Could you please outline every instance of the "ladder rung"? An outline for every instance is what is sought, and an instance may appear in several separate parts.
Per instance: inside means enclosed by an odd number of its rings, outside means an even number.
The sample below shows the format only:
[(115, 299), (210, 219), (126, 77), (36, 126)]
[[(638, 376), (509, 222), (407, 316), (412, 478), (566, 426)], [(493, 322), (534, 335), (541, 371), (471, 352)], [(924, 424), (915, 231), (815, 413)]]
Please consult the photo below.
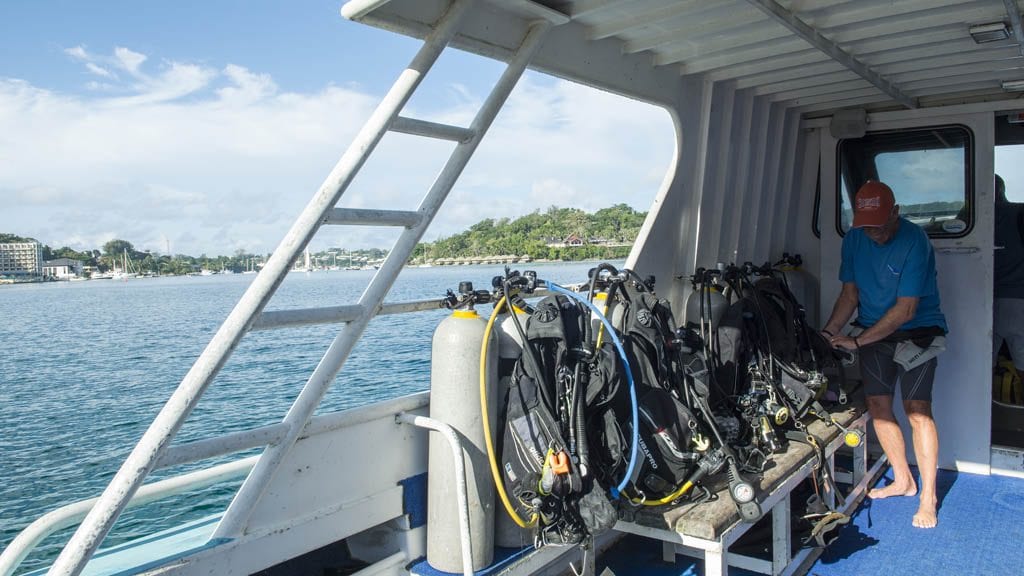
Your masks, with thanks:
[(323, 224), (336, 225), (398, 226), (410, 228), (415, 226), (421, 222), (422, 216), (419, 212), (411, 211), (401, 211), (365, 209), (333, 208), (323, 220)]
[(355, 320), (363, 312), (363, 305), (343, 305), (341, 306), (288, 310), (268, 311), (262, 313), (252, 324), (250, 331), (284, 328), (305, 325), (349, 322)]
[(465, 142), (471, 139), (475, 134), (473, 130), (456, 126), (397, 116), (390, 125), (391, 131), (458, 142)]
[[(342, 306), (291, 310), (272, 311), (264, 312), (254, 323), (250, 330), (254, 331), (317, 324), (342, 323), (352, 321), (363, 308), (359, 305), (346, 305)], [(386, 315), (437, 310), (443, 308), (441, 299), (430, 299), (416, 301), (387, 303), (382, 304), (377, 315)], [(539, 290), (530, 297), (546, 294), (545, 290)]]

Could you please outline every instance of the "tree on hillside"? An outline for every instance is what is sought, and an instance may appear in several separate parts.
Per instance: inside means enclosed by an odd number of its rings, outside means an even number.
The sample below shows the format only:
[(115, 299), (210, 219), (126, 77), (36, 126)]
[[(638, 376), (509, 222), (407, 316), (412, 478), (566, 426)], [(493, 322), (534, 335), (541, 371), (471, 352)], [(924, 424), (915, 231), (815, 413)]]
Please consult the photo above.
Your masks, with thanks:
[(127, 251), (130, 255), (136, 253), (132, 243), (125, 240), (118, 239), (114, 239), (107, 242), (103, 245), (103, 251), (105, 256), (119, 256)]

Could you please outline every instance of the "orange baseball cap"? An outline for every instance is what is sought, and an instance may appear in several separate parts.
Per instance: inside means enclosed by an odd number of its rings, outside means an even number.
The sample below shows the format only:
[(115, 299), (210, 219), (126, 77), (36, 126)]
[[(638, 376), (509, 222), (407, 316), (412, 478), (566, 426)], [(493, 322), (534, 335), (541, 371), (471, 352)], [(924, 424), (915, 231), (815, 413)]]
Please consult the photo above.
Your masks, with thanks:
[(856, 228), (863, 227), (880, 227), (886, 224), (896, 203), (892, 190), (884, 183), (877, 181), (868, 181), (856, 193), (854, 203), (854, 214), (852, 226)]

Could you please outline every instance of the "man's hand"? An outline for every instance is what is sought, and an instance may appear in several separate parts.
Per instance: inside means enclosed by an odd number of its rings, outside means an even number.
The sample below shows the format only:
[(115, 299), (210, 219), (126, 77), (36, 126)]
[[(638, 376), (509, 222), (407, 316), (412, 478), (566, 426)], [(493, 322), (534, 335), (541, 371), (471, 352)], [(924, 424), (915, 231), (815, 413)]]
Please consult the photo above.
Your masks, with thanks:
[(849, 350), (857, 350), (859, 346), (855, 338), (844, 335), (837, 335), (830, 338), (829, 341), (833, 348), (837, 348)]

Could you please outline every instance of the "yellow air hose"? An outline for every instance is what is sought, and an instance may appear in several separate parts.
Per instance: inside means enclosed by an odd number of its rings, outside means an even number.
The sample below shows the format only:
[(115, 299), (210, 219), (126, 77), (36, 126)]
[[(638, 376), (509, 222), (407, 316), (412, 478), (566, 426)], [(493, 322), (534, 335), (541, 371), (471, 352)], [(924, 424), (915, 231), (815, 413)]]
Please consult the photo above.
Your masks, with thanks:
[(654, 500), (631, 498), (631, 502), (635, 504), (647, 506), (657, 506), (670, 503), (688, 493), (694, 485), (694, 483), (690, 481), (686, 481), (674, 492), (660, 499)]
[(503, 295), (495, 305), (487, 323), (481, 346), (480, 367), (480, 394), (482, 421), (488, 458), (492, 475), (496, 489), (505, 508), (515, 523), (522, 528), (531, 528), (537, 524), (537, 514), (532, 515), (529, 521), (523, 520), (511, 503), (505, 490), (494, 452), (492, 436), (490, 430), (489, 413), (487, 401), (487, 361), (488, 342), (492, 331), (495, 320), (508, 300)]

